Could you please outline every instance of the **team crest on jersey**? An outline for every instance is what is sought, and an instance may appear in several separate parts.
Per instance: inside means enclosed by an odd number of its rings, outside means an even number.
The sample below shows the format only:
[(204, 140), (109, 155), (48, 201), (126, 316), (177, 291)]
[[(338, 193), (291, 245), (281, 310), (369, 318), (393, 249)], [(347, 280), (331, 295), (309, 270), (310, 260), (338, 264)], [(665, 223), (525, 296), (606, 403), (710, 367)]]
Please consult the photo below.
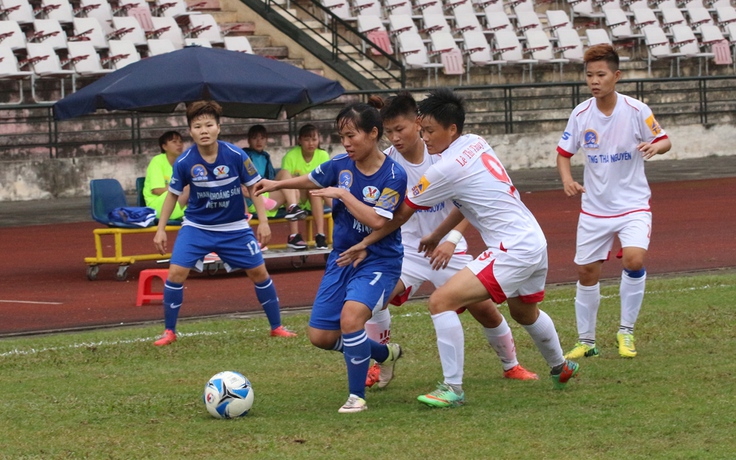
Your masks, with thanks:
[(657, 136), (661, 133), (662, 130), (660, 126), (656, 120), (653, 113), (646, 119), (646, 123), (650, 130), (652, 134), (652, 135)]
[(229, 166), (222, 165), (214, 168), (214, 173), (217, 179), (222, 179), (228, 177), (229, 170)]
[(598, 134), (594, 129), (589, 129), (584, 132), (584, 148), (595, 149), (599, 148), (599, 139)]
[(204, 166), (200, 164), (195, 164), (191, 169), (192, 181), (203, 181), (207, 180), (207, 171)]
[(256, 169), (250, 158), (246, 158), (244, 161), (244, 166), (246, 170), (249, 175), (254, 176), (258, 174)]
[(352, 184), (353, 180), (353, 176), (351, 171), (347, 170), (344, 170), (339, 173), (339, 187), (343, 189), (349, 190)]
[(376, 205), (378, 207), (389, 210), (395, 209), (398, 205), (399, 196), (398, 192), (392, 189), (388, 188), (384, 188), (380, 196)]
[(362, 192), (364, 201), (370, 203), (376, 203), (379, 197), (379, 189), (374, 186), (369, 185), (369, 186), (364, 187)]
[(418, 183), (412, 187), (412, 193), (415, 197), (416, 196), (420, 194), (429, 187), (430, 183), (426, 178), (427, 177), (423, 175), (420, 179)]

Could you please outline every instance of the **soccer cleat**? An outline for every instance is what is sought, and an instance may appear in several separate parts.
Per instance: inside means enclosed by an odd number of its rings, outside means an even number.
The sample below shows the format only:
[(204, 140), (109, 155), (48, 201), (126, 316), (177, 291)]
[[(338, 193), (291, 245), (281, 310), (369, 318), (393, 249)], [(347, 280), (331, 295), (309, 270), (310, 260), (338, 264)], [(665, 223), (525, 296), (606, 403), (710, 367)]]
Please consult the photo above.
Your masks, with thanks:
[(307, 250), (307, 244), (299, 233), (297, 233), (288, 237), (287, 242), (287, 247), (297, 250)]
[(358, 396), (353, 394), (350, 394), (348, 399), (344, 405), (337, 411), (340, 413), (354, 413), (363, 411), (368, 409), (366, 401)]
[(325, 235), (321, 234), (316, 234), (315, 239), (315, 245), (316, 249), (327, 249), (328, 247)]
[(381, 363), (379, 376), (378, 387), (381, 388), (385, 388), (394, 377), (394, 370), (396, 362), (402, 355), (402, 351), (400, 345), (395, 343), (389, 343), (387, 345), (389, 352), (389, 356), (385, 361)]
[(154, 342), (154, 346), (164, 346), (169, 345), (174, 342), (175, 342), (177, 338), (176, 333), (172, 330), (166, 329), (160, 339)]
[(537, 380), (539, 379), (538, 375), (525, 369), (519, 364), (508, 370), (504, 371), (504, 378), (518, 380)]
[(287, 329), (282, 325), (283, 326), (279, 326), (276, 328), (271, 330), (270, 333), (271, 337), (286, 337), (288, 338), (297, 336), (297, 334)]
[(464, 396), (464, 392), (458, 394), (448, 385), (444, 383), (440, 383), (435, 391), (418, 397), (418, 401), (433, 407), (457, 407), (463, 405), (465, 401)]
[(599, 351), (595, 345), (592, 346), (581, 342), (577, 342), (571, 351), (564, 355), (564, 359), (579, 359), (585, 357), (599, 357)]
[(365, 386), (369, 388), (378, 383), (379, 379), (380, 370), (381, 370), (380, 364), (374, 363), (368, 370)]
[(307, 212), (297, 205), (293, 203), (287, 210), (287, 212), (284, 217), (285, 219), (290, 221), (303, 220), (307, 218)]
[(568, 381), (577, 375), (579, 369), (579, 365), (575, 361), (566, 360), (563, 364), (560, 372), (556, 374), (551, 372), (550, 375), (553, 381), (554, 388), (561, 390), (565, 388)]
[(635, 347), (633, 334), (623, 333), (619, 332), (617, 335), (617, 342), (620, 356), (624, 358), (634, 358), (637, 354)]

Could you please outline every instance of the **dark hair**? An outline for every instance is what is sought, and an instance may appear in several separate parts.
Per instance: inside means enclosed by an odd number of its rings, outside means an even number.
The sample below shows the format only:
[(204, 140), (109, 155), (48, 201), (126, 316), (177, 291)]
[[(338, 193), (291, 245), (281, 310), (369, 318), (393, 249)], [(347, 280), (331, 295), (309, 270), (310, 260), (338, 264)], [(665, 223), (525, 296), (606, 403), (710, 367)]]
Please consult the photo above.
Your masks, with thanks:
[(609, 68), (612, 72), (616, 72), (619, 68), (619, 56), (615, 49), (610, 44), (598, 44), (587, 49), (584, 54), (584, 62), (586, 65), (591, 62), (602, 61), (606, 62)]
[(409, 118), (414, 118), (418, 115), (417, 103), (410, 93), (406, 92), (401, 92), (396, 95), (388, 98), (384, 101), (384, 106), (380, 112), (381, 116), (384, 121), (394, 119), (403, 116)]
[(267, 132), (266, 127), (260, 124), (256, 124), (258, 125), (253, 125), (248, 131), (247, 135), (248, 139), (256, 137), (258, 135), (262, 135), (265, 137), (267, 136)]
[(430, 116), (446, 129), (455, 124), (459, 135), (463, 132), (465, 118), (464, 99), (456, 94), (449, 88), (443, 87), (430, 91), (428, 97), (418, 103), (419, 116), (422, 117)]
[(300, 129), (298, 135), (299, 138), (308, 136), (314, 134), (319, 134), (319, 130), (318, 129), (315, 125), (311, 124), (304, 124)]
[(167, 131), (160, 136), (158, 140), (159, 145), (162, 152), (164, 151), (164, 145), (170, 141), (178, 137), (179, 139), (183, 139), (181, 135), (176, 131)]
[(377, 128), (379, 140), (383, 135), (383, 124), (379, 110), (383, 105), (383, 100), (377, 96), (370, 96), (368, 103), (364, 103), (360, 102), (351, 104), (342, 109), (336, 118), (336, 123), (338, 132), (349, 123), (353, 124), (356, 128), (370, 134), (373, 128)]
[(204, 115), (209, 115), (214, 117), (218, 125), (219, 125), (222, 112), (222, 107), (217, 102), (200, 100), (191, 103), (187, 105), (186, 115), (187, 117), (188, 125), (191, 126), (192, 121), (197, 118)]

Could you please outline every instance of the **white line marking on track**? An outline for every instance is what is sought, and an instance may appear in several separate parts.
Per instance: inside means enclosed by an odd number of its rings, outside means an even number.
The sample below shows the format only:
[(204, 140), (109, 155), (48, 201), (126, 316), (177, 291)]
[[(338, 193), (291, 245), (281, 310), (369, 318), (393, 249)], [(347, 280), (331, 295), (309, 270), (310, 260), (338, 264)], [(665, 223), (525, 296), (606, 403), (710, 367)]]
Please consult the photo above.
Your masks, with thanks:
[(50, 305), (61, 305), (64, 303), (62, 302), (54, 302), (34, 301), (12, 300), (0, 299), (0, 303), (16, 303), (29, 304)]

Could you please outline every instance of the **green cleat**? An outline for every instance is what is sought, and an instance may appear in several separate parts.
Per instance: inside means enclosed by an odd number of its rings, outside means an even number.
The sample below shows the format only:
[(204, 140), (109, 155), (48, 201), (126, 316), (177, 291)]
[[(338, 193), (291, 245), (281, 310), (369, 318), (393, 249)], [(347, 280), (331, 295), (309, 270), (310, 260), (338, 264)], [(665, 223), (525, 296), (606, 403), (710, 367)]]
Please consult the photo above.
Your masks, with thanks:
[(465, 403), (464, 392), (458, 394), (448, 385), (444, 383), (440, 383), (435, 391), (418, 397), (418, 401), (433, 407), (456, 407), (461, 406)]
[(599, 351), (595, 345), (591, 346), (587, 344), (581, 342), (577, 342), (571, 351), (564, 355), (564, 359), (578, 359), (590, 357), (599, 357)]
[(616, 338), (617, 336), (617, 344), (619, 349), (619, 353), (621, 357), (626, 358), (631, 358), (636, 357), (637, 353), (634, 342), (634, 338), (633, 334), (624, 333), (618, 332)]
[(575, 361), (566, 360), (563, 364), (560, 372), (556, 374), (552, 372), (549, 374), (553, 381), (554, 388), (560, 390), (564, 389), (566, 385), (569, 380), (577, 375), (579, 369), (579, 365)]

